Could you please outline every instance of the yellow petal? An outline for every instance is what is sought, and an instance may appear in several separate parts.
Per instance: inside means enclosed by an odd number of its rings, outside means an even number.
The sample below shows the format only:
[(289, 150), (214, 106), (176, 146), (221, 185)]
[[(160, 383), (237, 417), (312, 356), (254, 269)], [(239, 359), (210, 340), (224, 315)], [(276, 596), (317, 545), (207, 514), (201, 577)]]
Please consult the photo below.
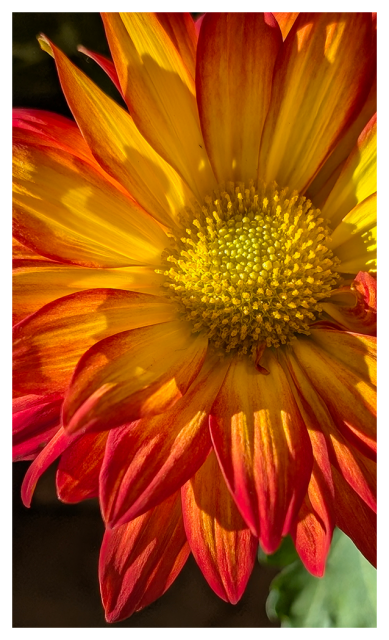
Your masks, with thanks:
[(368, 123), (359, 137), (357, 142), (350, 154), (331, 192), (322, 209), (322, 213), (331, 220), (332, 229), (358, 204), (377, 191), (377, 175), (376, 171), (377, 153), (377, 123), (375, 114)]
[(69, 61), (63, 53), (45, 38), (40, 40), (41, 46), (49, 47), (54, 56), (63, 91), (73, 114), (94, 156), (102, 167), (125, 187), (128, 191), (150, 214), (167, 226), (174, 224), (177, 214), (187, 202), (191, 195), (190, 191), (177, 174), (154, 150), (139, 132), (130, 115), (102, 92), (91, 80)]
[(13, 149), (13, 217), (15, 237), (38, 253), (52, 259), (86, 266), (109, 267), (128, 266), (132, 264), (159, 264), (161, 253), (166, 245), (166, 236), (158, 224), (149, 216), (129, 197), (120, 192), (87, 162), (62, 150), (47, 147), (29, 146), (15, 143)]
[(370, 14), (343, 13), (299, 14), (286, 39), (276, 64), (270, 108), (265, 125), (261, 146), (259, 172), (258, 176), (267, 182), (275, 180), (281, 185), (302, 191), (306, 189), (334, 148), (340, 136), (353, 121), (364, 103), (370, 88), (374, 59), (373, 33)]
[(109, 288), (140, 292), (159, 296), (164, 294), (159, 285), (161, 277), (157, 275), (152, 267), (127, 267), (112, 269), (89, 269), (74, 265), (59, 264), (53, 261), (46, 261), (42, 258), (33, 260), (17, 260), (13, 272), (13, 322), (15, 323), (39, 309), (48, 303), (67, 295), (84, 290), (98, 288)]
[(139, 130), (156, 151), (179, 173), (200, 200), (214, 188), (215, 182), (206, 152), (199, 121), (193, 80), (176, 48), (154, 14), (148, 13), (109, 13), (103, 15), (107, 38), (128, 108)]
[(344, 273), (355, 273), (359, 271), (367, 271), (372, 272), (376, 271), (377, 257), (377, 199), (376, 192), (361, 202), (345, 216), (333, 233), (331, 237), (331, 248), (336, 256), (341, 260), (341, 264), (337, 268), (338, 271)]

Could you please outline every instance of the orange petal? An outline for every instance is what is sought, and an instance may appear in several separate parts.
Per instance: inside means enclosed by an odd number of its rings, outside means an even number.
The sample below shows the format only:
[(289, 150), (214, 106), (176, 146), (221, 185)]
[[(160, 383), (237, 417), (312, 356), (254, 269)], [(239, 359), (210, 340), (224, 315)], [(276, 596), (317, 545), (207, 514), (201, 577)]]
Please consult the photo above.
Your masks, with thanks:
[(275, 551), (297, 513), (307, 489), (312, 467), (312, 452), (308, 434), (295, 402), (286, 377), (276, 355), (267, 350), (260, 362), (271, 375), (261, 375), (250, 360), (234, 360), (212, 409), (210, 424), (212, 440), (227, 484), (242, 515), (252, 531), (258, 537), (265, 551), (270, 554)]
[(131, 199), (112, 185), (89, 163), (61, 149), (37, 144), (31, 145), (13, 142), (13, 233), (18, 240), (38, 253), (55, 260), (95, 267), (119, 267), (134, 264), (159, 265), (161, 253), (166, 245), (166, 235), (155, 221), (150, 217)]
[(19, 242), (16, 238), (12, 238), (12, 256), (13, 260), (32, 260), (30, 261), (43, 260), (43, 261), (47, 260), (45, 257), (38, 254), (28, 247)]
[(104, 517), (109, 526), (120, 525), (159, 503), (179, 488), (194, 474), (204, 461), (210, 450), (211, 444), (208, 428), (208, 414), (226, 373), (227, 363), (220, 364), (217, 358), (211, 358), (206, 361), (201, 371), (182, 399), (177, 402), (171, 410), (153, 418), (149, 418), (113, 431), (109, 438), (100, 483), (101, 506)]
[(376, 279), (366, 272), (359, 272), (351, 285), (342, 287), (332, 292), (330, 298), (331, 302), (320, 303), (323, 309), (332, 319), (349, 331), (375, 336), (377, 328), (377, 283)]
[(182, 321), (172, 321), (129, 331), (125, 331), (104, 339), (87, 351), (78, 364), (64, 402), (64, 424), (69, 432), (90, 428), (101, 430), (128, 423), (143, 417), (160, 414), (172, 407), (178, 399), (184, 395), (199, 371), (206, 355), (208, 340), (202, 335), (193, 336), (190, 325)]
[(177, 492), (163, 503), (127, 524), (105, 533), (100, 553), (99, 572), (101, 593), (107, 622), (115, 622), (127, 618), (134, 612), (143, 608), (161, 596), (173, 582), (186, 562), (189, 552), (182, 520), (180, 496)]
[(13, 449), (13, 460), (23, 460), (34, 459), (38, 454), (46, 445), (60, 428), (60, 415), (63, 398), (59, 393), (39, 396), (37, 395), (29, 395), (13, 399), (12, 416), (13, 427), (12, 431)]
[(149, 13), (107, 13), (102, 15), (108, 41), (128, 107), (139, 130), (155, 151), (171, 165), (185, 181), (200, 202), (216, 185), (206, 152), (199, 121), (195, 93), (194, 80), (183, 61), (177, 49), (155, 14)]
[(14, 327), (14, 390), (20, 395), (27, 393), (44, 393), (65, 390), (68, 384), (79, 359), (96, 342), (122, 331), (168, 320), (175, 316), (174, 308), (165, 299), (138, 293), (109, 289), (94, 289), (70, 295), (50, 303)]
[(175, 223), (178, 213), (190, 198), (191, 192), (174, 170), (156, 153), (139, 132), (130, 115), (106, 95), (86, 76), (70, 62), (62, 52), (42, 36), (41, 43), (45, 48), (50, 47), (50, 51), (54, 57), (62, 87), (70, 108), (83, 135), (99, 164), (121, 184), (125, 187), (141, 206), (163, 224), (169, 226)]
[(340, 138), (356, 117), (366, 99), (371, 83), (371, 75), (374, 63), (373, 32), (370, 15), (361, 13), (320, 13), (312, 14), (300, 13), (286, 39), (276, 63), (270, 107), (262, 137), (258, 177), (268, 183), (275, 180), (281, 185), (304, 192), (334, 148)]
[(298, 360), (327, 406), (336, 426), (345, 438), (369, 457), (373, 457), (376, 451), (376, 391), (375, 387), (376, 367), (376, 341), (374, 337), (340, 331), (332, 328), (318, 327), (313, 329), (310, 338), (299, 338), (292, 343), (293, 350)]
[(377, 531), (376, 514), (350, 487), (336, 468), (333, 468), (333, 476), (335, 487), (335, 500), (336, 522), (337, 526), (347, 535), (348, 535), (360, 551), (373, 566), (377, 567)]
[(298, 12), (293, 13), (291, 12), (272, 12), (277, 21), (280, 27), (283, 39), (285, 40), (291, 29), (296, 19), (299, 14)]
[[(329, 461), (341, 472), (345, 480), (372, 509), (376, 508), (375, 487), (376, 483), (375, 464), (363, 455), (355, 448), (350, 443), (351, 438), (344, 437), (338, 426), (339, 421), (332, 410), (310, 382), (311, 374), (310, 368), (305, 365), (304, 370), (290, 347), (284, 354), (288, 369), (294, 394), (311, 439), (315, 459), (328, 488), (329, 495), (334, 496), (332, 473), (329, 467)], [(320, 371), (326, 370), (324, 365)]]
[(333, 230), (349, 212), (358, 204), (377, 191), (377, 115), (375, 114), (364, 128), (346, 161), (339, 176), (322, 209), (323, 215), (330, 219)]
[(248, 181), (257, 175), (259, 148), (263, 127), (270, 101), (274, 65), (282, 40), (280, 30), (272, 14), (241, 13), (225, 13), (223, 14), (207, 14), (204, 18), (198, 44), (196, 79), (197, 97), (204, 140), (217, 181), (238, 180)]
[(27, 316), (37, 311), (50, 302), (73, 293), (89, 289), (102, 288), (119, 289), (136, 292), (140, 292), (160, 296), (164, 294), (160, 286), (161, 278), (152, 267), (145, 267), (137, 266), (109, 269), (93, 269), (81, 267), (77, 265), (67, 265), (37, 257), (33, 260), (14, 260), (13, 279), (13, 323), (19, 322)]
[(103, 460), (107, 438), (109, 431), (104, 432), (85, 434), (65, 450), (61, 456), (56, 475), (56, 480), (57, 494), (60, 500), (67, 503), (76, 503), (89, 498), (97, 497), (99, 492), (99, 475)]
[(258, 545), (257, 539), (251, 534), (239, 512), (227, 488), (213, 450), (205, 462), (192, 479), (183, 486), (181, 491), (184, 525), (191, 550), (205, 578), (216, 594), (224, 600), (233, 604), (239, 601), (243, 594), (255, 562)]
[(196, 56), (197, 38), (194, 20), (189, 13), (163, 13), (157, 12), (156, 16), (159, 22), (175, 46), (192, 78), (195, 79), (196, 65)]

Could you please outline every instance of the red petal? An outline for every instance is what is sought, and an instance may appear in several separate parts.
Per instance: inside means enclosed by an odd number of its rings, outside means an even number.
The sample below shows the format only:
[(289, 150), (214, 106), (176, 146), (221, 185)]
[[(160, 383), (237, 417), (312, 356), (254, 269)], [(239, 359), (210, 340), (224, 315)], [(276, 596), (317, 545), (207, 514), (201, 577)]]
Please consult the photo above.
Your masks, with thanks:
[(63, 398), (61, 394), (55, 393), (41, 396), (35, 395), (29, 395), (17, 398), (13, 402), (13, 460), (22, 460), (33, 459), (49, 441), (53, 437), (60, 427), (60, 414)]
[(247, 527), (236, 506), (227, 488), (213, 450), (205, 462), (192, 479), (183, 486), (181, 491), (183, 508), (184, 525), (191, 550), (204, 576), (215, 593), (224, 600), (234, 604), (240, 600), (252, 571), (256, 557), (258, 542)]
[(39, 454), (31, 464), (24, 478), (21, 490), (21, 495), (23, 503), (26, 507), (30, 506), (33, 493), (40, 477), (44, 472), (65, 450), (80, 435), (72, 436), (68, 436), (62, 427), (54, 436), (43, 450)]
[(284, 372), (275, 354), (266, 349), (261, 362), (271, 375), (261, 375), (249, 359), (235, 360), (231, 366), (224, 383), (212, 409), (210, 423), (212, 440), (228, 486), (242, 515), (254, 534), (258, 536), (265, 551), (272, 554), (277, 548), (283, 535), (287, 534), (291, 522), (297, 514), (307, 489), (312, 468), (312, 450), (307, 431), (297, 407)]
[(322, 303), (323, 310), (330, 315), (336, 322), (344, 327), (348, 330), (353, 332), (376, 336), (377, 328), (377, 280), (368, 273), (360, 271), (350, 286), (344, 286), (331, 293), (330, 302)]
[(101, 548), (99, 570), (101, 593), (107, 621), (114, 622), (122, 620), (151, 603), (163, 594), (177, 577), (188, 557), (189, 551), (182, 520), (180, 496), (177, 492), (160, 505), (132, 521), (114, 530), (106, 531)]
[(99, 492), (99, 475), (104, 457), (105, 447), (108, 435), (108, 431), (95, 434), (85, 434), (76, 442), (68, 447), (61, 456), (57, 471), (56, 478), (57, 493), (60, 500), (67, 503), (76, 503), (89, 498), (97, 497)]
[(78, 50), (86, 55), (96, 62), (105, 72), (111, 80), (124, 100), (124, 96), (120, 84), (116, 69), (112, 61), (104, 56), (97, 53), (91, 51), (83, 46), (78, 46)]
[(327, 485), (317, 465), (314, 464), (313, 470), (307, 493), (295, 524), (290, 531), (294, 540), (297, 552), (308, 571), (317, 577), (322, 577), (324, 574), (326, 559), (330, 548), (335, 521), (332, 506), (332, 497), (329, 493)]
[(204, 461), (209, 452), (211, 445), (208, 429), (208, 414), (222, 382), (227, 365), (218, 365), (218, 360), (210, 359), (183, 398), (169, 411), (153, 418), (143, 420), (113, 431), (109, 436), (106, 453), (101, 475), (101, 500), (103, 516), (110, 526), (124, 523), (157, 504), (182, 486), (197, 470)]
[(341, 474), (334, 467), (333, 472), (333, 476), (335, 488), (335, 505), (336, 523), (339, 528), (350, 537), (361, 552), (372, 565), (376, 567), (377, 563), (377, 544), (376, 521), (376, 514), (351, 488), (345, 481)]

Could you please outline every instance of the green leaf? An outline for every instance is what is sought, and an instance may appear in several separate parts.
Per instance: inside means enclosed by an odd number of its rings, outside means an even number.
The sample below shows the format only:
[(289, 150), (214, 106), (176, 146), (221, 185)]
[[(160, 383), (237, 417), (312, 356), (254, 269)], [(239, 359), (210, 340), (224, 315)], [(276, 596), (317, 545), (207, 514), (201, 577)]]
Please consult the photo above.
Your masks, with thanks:
[(306, 570), (300, 560), (295, 561), (284, 569), (272, 582), (267, 603), (267, 613), (271, 620), (280, 620), (282, 627), (306, 627), (369, 628), (376, 627), (376, 571), (362, 555), (349, 538), (339, 530), (335, 530), (332, 544), (326, 567), (325, 577), (316, 579)]
[(270, 555), (265, 554), (259, 546), (258, 555), (258, 559), (261, 564), (270, 566), (284, 567), (299, 559), (299, 557), (297, 553), (292, 539), (290, 536), (287, 536), (283, 539), (282, 543), (276, 552)]

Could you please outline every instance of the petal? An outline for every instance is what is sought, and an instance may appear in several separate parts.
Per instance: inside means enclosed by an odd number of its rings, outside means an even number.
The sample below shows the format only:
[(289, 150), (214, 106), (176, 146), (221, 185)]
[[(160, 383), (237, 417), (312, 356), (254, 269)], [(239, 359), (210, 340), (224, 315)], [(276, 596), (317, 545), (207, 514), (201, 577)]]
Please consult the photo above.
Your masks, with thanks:
[(208, 426), (208, 414), (221, 385), (226, 372), (227, 362), (220, 364), (217, 358), (211, 358), (206, 361), (201, 371), (182, 399), (177, 402), (171, 410), (153, 418), (149, 418), (113, 431), (109, 438), (103, 467), (100, 480), (101, 488), (100, 493), (103, 516), (110, 527), (121, 524), (137, 516), (160, 502), (182, 486), (197, 470), (203, 463), (211, 448)]
[(63, 398), (59, 393), (39, 396), (37, 395), (29, 395), (17, 398), (13, 402), (12, 414), (13, 426), (13, 461), (20, 460), (33, 459), (46, 445), (60, 428), (60, 414)]
[(332, 292), (330, 298), (331, 302), (320, 303), (323, 309), (332, 319), (349, 331), (375, 336), (377, 331), (377, 283), (376, 279), (366, 272), (359, 272), (350, 286), (345, 286)]
[(370, 15), (361, 13), (336, 14), (324, 13), (309, 14), (303, 13), (298, 16), (284, 44), (276, 63), (271, 102), (262, 137), (258, 177), (268, 183), (275, 180), (281, 185), (304, 192), (334, 148), (340, 138), (356, 117), (366, 99), (370, 86), (374, 61), (373, 32)]
[(60, 428), (50, 441), (34, 460), (30, 466), (24, 478), (21, 490), (21, 495), (23, 503), (26, 507), (30, 507), (32, 496), (35, 490), (36, 485), (40, 477), (47, 469), (65, 450), (79, 435), (68, 436), (62, 427)]
[(271, 14), (241, 13), (226, 13), (222, 14), (206, 14), (202, 26), (198, 44), (196, 79), (197, 96), (201, 125), (207, 150), (217, 181), (236, 180), (248, 181), (254, 178), (257, 172), (259, 148), (263, 127), (270, 101), (274, 63), (282, 41), (281, 31)]
[(376, 341), (374, 337), (325, 328), (315, 328), (308, 339), (299, 338), (292, 343), (293, 352), (325, 403), (339, 431), (356, 447), (369, 457), (373, 457), (376, 451), (376, 391), (375, 387), (376, 365)]
[(60, 115), (40, 110), (26, 109), (13, 109), (13, 141), (28, 144), (34, 143), (60, 149), (92, 164), (99, 169), (97, 164), (92, 155), (76, 124), (71, 120)]
[(307, 489), (312, 467), (312, 452), (308, 434), (292, 395), (287, 379), (276, 355), (267, 350), (260, 362), (271, 375), (261, 375), (250, 360), (236, 360), (231, 367), (212, 409), (210, 422), (211, 434), (216, 453), (228, 486), (242, 515), (252, 531), (259, 539), (266, 553), (273, 553), (280, 544), (282, 535), (287, 533), (291, 522), (297, 514)]
[(328, 488), (327, 507), (331, 502), (331, 495), (335, 505), (335, 497), (332, 472), (329, 468), (328, 461), (341, 472), (345, 480), (372, 509), (376, 508), (375, 486), (376, 482), (375, 471), (375, 464), (360, 453), (343, 435), (337, 424), (336, 419), (310, 381), (310, 369), (307, 367), (303, 370), (290, 347), (284, 354), (288, 368), (291, 386), (311, 439), (315, 459)]
[(127, 618), (135, 611), (142, 609), (162, 595), (173, 582), (186, 562), (189, 552), (182, 520), (180, 497), (177, 492), (163, 503), (127, 524), (105, 533), (100, 553), (99, 572), (101, 593), (107, 622), (115, 622)]
[(322, 209), (323, 215), (330, 219), (332, 228), (336, 227), (350, 211), (369, 196), (377, 192), (377, 117), (375, 113), (360, 135), (356, 144), (347, 159), (337, 180)]
[(69, 383), (75, 367), (81, 356), (93, 345), (103, 339), (122, 331), (166, 321), (175, 316), (174, 308), (165, 299), (138, 293), (109, 289), (94, 289), (70, 295), (50, 303), (34, 314), (30, 316), (14, 327), (14, 388), (17, 394), (64, 391)]
[(180, 321), (174, 321), (122, 332), (102, 340), (86, 352), (77, 366), (64, 403), (63, 419), (69, 433), (77, 430), (91, 428), (95, 430), (103, 430), (131, 422), (140, 418), (160, 414), (173, 406), (178, 399), (184, 395), (199, 371), (205, 358), (207, 347), (207, 339), (200, 334), (195, 337), (187, 323)]
[(376, 74), (374, 74), (372, 85), (365, 102), (356, 120), (344, 131), (342, 136), (335, 148), (309, 187), (306, 194), (314, 203), (318, 208), (322, 208), (336, 182), (349, 155), (356, 144), (360, 134), (377, 111), (377, 89)]
[(85, 434), (63, 452), (57, 469), (56, 480), (57, 494), (60, 500), (67, 503), (76, 503), (89, 498), (97, 497), (99, 492), (99, 475), (103, 460), (107, 438), (109, 431)]
[(175, 46), (192, 78), (195, 79), (196, 65), (196, 56), (197, 38), (195, 24), (193, 19), (190, 13), (163, 13), (157, 12), (156, 16), (159, 22)]
[(283, 39), (285, 40), (291, 29), (296, 19), (299, 14), (298, 12), (293, 13), (291, 12), (272, 12), (275, 18), (280, 27)]
[(88, 49), (83, 46), (78, 46), (77, 49), (93, 60), (104, 70), (115, 86), (119, 92), (123, 99), (124, 99), (116, 69), (112, 61), (104, 56), (94, 52)]
[(97, 288), (108, 288), (139, 292), (160, 296), (164, 293), (160, 286), (161, 278), (152, 267), (137, 266), (109, 269), (94, 269), (81, 267), (77, 265), (66, 265), (43, 259), (14, 261), (13, 280), (13, 312), (14, 323), (19, 322), (27, 316), (37, 311), (46, 304), (60, 298), (79, 291)]
[(291, 529), (291, 533), (297, 551), (306, 569), (317, 578), (324, 575), (326, 561), (330, 548), (335, 522), (332, 506), (332, 500), (328, 500), (328, 492), (327, 485), (317, 465), (314, 463), (313, 470), (307, 493), (300, 509), (296, 523)]
[(166, 235), (153, 219), (146, 214), (135, 202), (118, 190), (109, 182), (90, 164), (63, 150), (41, 145), (27, 145), (15, 142), (13, 148), (13, 233), (18, 240), (38, 253), (52, 259), (88, 266), (107, 267), (128, 266), (132, 264), (159, 264), (161, 253), (166, 245)]
[(140, 132), (158, 154), (163, 158), (176, 170), (200, 201), (215, 188), (214, 178), (205, 149), (199, 121), (195, 93), (194, 81), (175, 46), (155, 14), (149, 13), (107, 13), (102, 15), (110, 50), (116, 67), (127, 105)]
[(38, 254), (31, 249), (19, 242), (16, 238), (12, 238), (12, 256), (13, 260), (22, 260), (24, 259), (33, 261), (40, 260), (46, 260), (45, 257)]
[(335, 505), (336, 515), (336, 524), (345, 534), (349, 536), (360, 551), (373, 566), (377, 567), (377, 543), (376, 514), (350, 487), (336, 468), (333, 468), (333, 476), (336, 493)]
[(377, 267), (377, 194), (375, 193), (358, 204), (346, 215), (334, 231), (331, 237), (331, 249), (336, 257), (340, 258), (341, 262), (336, 269), (341, 273), (354, 273), (360, 271), (376, 271)]
[(239, 601), (243, 594), (255, 562), (258, 545), (256, 538), (251, 534), (239, 512), (226, 486), (213, 450), (205, 462), (192, 479), (183, 486), (181, 491), (184, 525), (191, 550), (205, 578), (216, 594), (224, 600), (233, 604)]
[(94, 156), (103, 168), (128, 190), (140, 205), (164, 225), (171, 226), (177, 218), (177, 214), (189, 200), (191, 193), (176, 172), (156, 153), (139, 132), (130, 115), (106, 95), (88, 78), (67, 59), (62, 52), (46, 39), (41, 39), (41, 45), (45, 48), (50, 47), (49, 51), (54, 55), (63, 91), (77, 123)]

